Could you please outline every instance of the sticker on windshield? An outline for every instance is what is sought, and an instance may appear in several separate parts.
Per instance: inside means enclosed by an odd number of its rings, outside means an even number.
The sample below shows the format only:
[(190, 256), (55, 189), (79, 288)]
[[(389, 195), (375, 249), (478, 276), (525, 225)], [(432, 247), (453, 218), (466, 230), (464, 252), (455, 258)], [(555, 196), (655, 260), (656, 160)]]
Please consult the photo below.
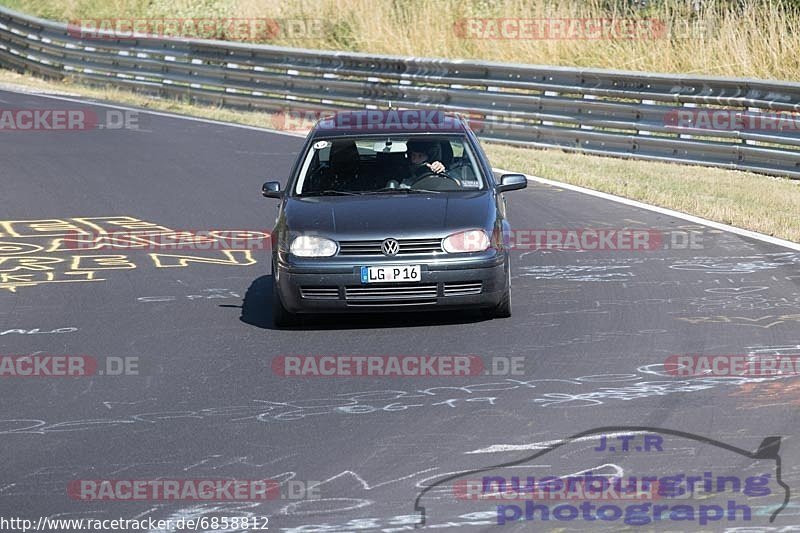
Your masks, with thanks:
[(312, 147), (316, 150), (321, 150), (326, 148), (331, 145), (329, 141), (322, 140), (317, 142)]

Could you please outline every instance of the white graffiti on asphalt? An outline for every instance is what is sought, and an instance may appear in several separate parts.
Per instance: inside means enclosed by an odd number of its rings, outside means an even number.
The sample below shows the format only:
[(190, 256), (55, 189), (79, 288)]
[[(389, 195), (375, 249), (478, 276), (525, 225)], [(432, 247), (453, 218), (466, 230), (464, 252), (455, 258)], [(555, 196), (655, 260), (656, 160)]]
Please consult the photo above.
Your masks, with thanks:
[[(148, 412), (108, 419), (84, 419), (52, 423), (39, 419), (18, 419), (0, 420), (0, 435), (25, 434), (40, 434), (94, 430), (106, 431), (115, 427), (131, 428), (143, 424), (175, 424), (184, 419), (204, 420), (217, 417), (234, 422), (251, 420), (269, 423), (298, 421), (320, 416), (341, 415), (353, 416), (408, 412), (415, 409), (436, 407), (445, 410), (460, 408), (481, 404), (495, 406), (502, 402), (515, 401), (518, 407), (520, 398), (509, 397), (513, 390), (526, 396), (520, 399), (538, 407), (586, 407), (602, 405), (610, 401), (630, 401), (678, 393), (689, 393), (721, 386), (729, 386), (791, 378), (791, 376), (757, 377), (701, 377), (677, 380), (666, 371), (663, 363), (640, 366), (635, 374), (604, 374), (564, 379), (543, 379), (521, 380), (508, 378), (501, 381), (460, 386), (442, 386), (411, 390), (378, 390), (343, 393), (327, 398), (278, 401), (272, 400), (252, 400), (246, 405), (212, 407), (196, 410)], [(648, 375), (666, 379), (645, 380)], [(556, 385), (560, 390), (552, 390)]]

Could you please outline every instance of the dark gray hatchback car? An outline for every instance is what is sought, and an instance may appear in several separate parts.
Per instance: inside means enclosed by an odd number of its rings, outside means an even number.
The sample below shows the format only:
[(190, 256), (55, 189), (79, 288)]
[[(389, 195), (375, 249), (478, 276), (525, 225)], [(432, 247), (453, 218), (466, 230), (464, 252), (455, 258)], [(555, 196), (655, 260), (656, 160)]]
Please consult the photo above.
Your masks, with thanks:
[(319, 121), (308, 136), (284, 190), (278, 181), (264, 183), (262, 195), (282, 201), (272, 236), (273, 314), (277, 327), (296, 324), (301, 314), (376, 311), (408, 311), (479, 308), (489, 317), (509, 317), (511, 312), (509, 256), (506, 237), (510, 232), (503, 192), (524, 188), (528, 182), (522, 174), (507, 174), (496, 183), (490, 166), (473, 132), (462, 117), (431, 111), (372, 111), (342, 112)]

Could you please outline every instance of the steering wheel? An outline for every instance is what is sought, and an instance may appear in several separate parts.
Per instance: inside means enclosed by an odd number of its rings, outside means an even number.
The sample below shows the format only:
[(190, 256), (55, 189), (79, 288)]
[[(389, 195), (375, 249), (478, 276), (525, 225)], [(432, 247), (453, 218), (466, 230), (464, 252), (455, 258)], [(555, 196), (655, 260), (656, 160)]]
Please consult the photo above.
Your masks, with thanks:
[[(430, 171), (426, 172), (410, 185), (410, 189), (423, 189), (438, 190), (440, 184), (441, 185), (443, 180), (450, 180), (458, 189), (462, 189), (462, 184), (457, 178), (450, 176), (445, 173), (438, 173)], [(453, 190), (449, 186), (443, 190)]]

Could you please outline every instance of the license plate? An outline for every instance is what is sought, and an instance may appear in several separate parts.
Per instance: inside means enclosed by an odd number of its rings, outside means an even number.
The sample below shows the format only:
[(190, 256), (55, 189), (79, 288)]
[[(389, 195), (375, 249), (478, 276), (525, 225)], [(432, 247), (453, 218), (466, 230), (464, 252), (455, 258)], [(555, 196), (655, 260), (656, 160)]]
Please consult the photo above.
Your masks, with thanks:
[(418, 282), (421, 278), (421, 270), (419, 265), (404, 265), (402, 266), (362, 266), (360, 272), (361, 282), (364, 284), (371, 283), (394, 282)]

